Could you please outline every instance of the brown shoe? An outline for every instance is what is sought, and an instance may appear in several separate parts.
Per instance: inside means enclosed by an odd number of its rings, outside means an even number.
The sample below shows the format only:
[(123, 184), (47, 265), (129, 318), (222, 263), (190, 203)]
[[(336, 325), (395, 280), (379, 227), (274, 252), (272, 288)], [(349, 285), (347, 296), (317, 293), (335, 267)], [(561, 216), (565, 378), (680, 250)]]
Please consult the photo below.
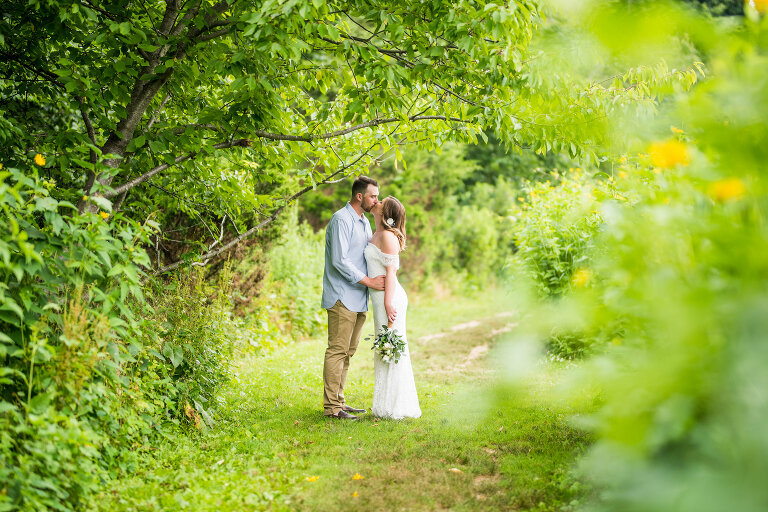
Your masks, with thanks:
[(358, 409), (350, 407), (351, 406), (344, 405), (343, 407), (343, 411), (350, 413), (361, 414), (365, 414), (367, 411), (364, 409)]
[(358, 420), (358, 417), (350, 414), (342, 410), (343, 411), (339, 411), (337, 414), (329, 416), (332, 418), (340, 419), (353, 420)]

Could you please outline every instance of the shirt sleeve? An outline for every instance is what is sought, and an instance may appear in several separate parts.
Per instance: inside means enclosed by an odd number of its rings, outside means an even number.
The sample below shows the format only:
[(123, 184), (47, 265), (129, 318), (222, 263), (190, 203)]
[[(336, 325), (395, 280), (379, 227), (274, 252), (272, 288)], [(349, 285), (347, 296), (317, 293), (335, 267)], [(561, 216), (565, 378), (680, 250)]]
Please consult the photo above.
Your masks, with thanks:
[(332, 266), (348, 281), (353, 284), (357, 283), (365, 277), (365, 273), (355, 267), (349, 257), (349, 241), (352, 235), (353, 226), (349, 223), (344, 222), (335, 216), (331, 221), (328, 227), (329, 232), (330, 258)]

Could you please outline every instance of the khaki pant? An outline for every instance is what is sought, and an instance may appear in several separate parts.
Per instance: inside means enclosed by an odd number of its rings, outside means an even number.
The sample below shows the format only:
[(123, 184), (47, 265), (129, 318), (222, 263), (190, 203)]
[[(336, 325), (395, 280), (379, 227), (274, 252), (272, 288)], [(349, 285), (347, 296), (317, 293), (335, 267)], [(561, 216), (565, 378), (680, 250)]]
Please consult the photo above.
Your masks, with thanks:
[(325, 353), (323, 374), (324, 384), (324, 415), (334, 415), (341, 411), (346, 402), (343, 393), (348, 371), (351, 356), (355, 353), (359, 343), (362, 329), (366, 318), (366, 312), (353, 312), (348, 309), (338, 300), (334, 306), (327, 310), (328, 318), (328, 346)]

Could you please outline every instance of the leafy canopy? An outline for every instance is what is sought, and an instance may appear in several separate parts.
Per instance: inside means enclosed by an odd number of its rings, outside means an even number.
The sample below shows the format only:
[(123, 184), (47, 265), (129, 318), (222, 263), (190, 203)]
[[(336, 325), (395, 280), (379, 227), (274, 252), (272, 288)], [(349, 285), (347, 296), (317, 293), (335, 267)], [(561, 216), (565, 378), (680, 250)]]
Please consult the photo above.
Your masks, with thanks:
[[(537, 0), (522, 0), (501, 4), (479, 0), (405, 2), (292, 0), (153, 1), (9, 0), (0, 9), (0, 108), (2, 112), (0, 161), (13, 163), (39, 152), (48, 156), (48, 171), (58, 184), (55, 194), (91, 210), (125, 208), (150, 196), (150, 204), (182, 203), (187, 212), (214, 218), (230, 215), (240, 236), (247, 236), (287, 202), (317, 185), (374, 166), (382, 154), (410, 141), (434, 149), (449, 140), (474, 142), (488, 130), (507, 144), (595, 157), (599, 153), (601, 119), (624, 98), (632, 102), (656, 95), (647, 87), (607, 86), (598, 80), (573, 81), (565, 73), (546, 79), (539, 63), (552, 57), (529, 45), (542, 18)], [(267, 186), (294, 172), (305, 185)], [(635, 73), (626, 80), (647, 80)]]

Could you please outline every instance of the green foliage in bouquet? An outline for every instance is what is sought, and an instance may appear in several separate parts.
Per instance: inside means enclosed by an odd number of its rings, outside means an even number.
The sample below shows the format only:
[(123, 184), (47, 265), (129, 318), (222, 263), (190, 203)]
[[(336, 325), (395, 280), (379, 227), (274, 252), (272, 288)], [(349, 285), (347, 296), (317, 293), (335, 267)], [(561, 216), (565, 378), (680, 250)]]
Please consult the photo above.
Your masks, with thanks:
[(365, 338), (367, 340), (373, 337), (373, 341), (371, 349), (380, 356), (385, 363), (397, 363), (404, 353), (406, 348), (405, 341), (402, 336), (398, 333), (396, 329), (390, 328), (386, 325), (382, 325), (380, 329), (375, 336), (369, 336)]

